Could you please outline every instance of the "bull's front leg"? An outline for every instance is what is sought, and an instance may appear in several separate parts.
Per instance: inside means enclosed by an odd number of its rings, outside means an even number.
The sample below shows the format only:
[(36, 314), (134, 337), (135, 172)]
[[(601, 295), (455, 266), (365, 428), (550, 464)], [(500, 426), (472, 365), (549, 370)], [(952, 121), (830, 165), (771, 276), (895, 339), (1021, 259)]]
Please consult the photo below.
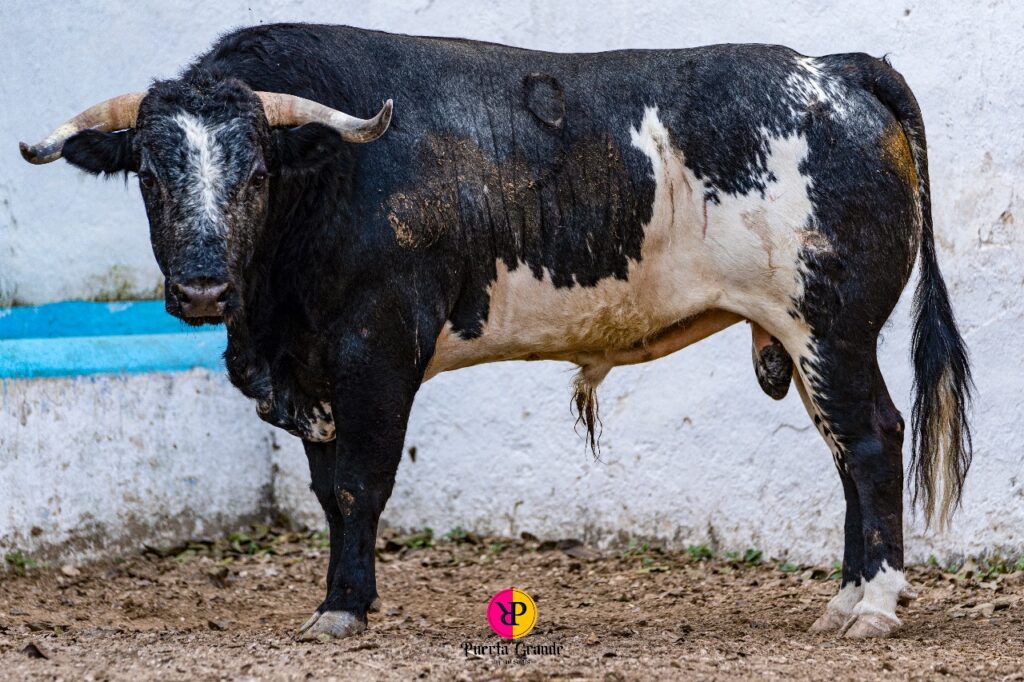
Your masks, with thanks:
[(307, 640), (326, 636), (344, 637), (363, 631), (367, 626), (367, 612), (373, 609), (377, 596), (375, 576), (375, 544), (379, 519), (392, 490), (401, 456), (408, 418), (415, 392), (420, 380), (413, 364), (402, 370), (395, 369), (392, 362), (367, 359), (362, 352), (348, 358), (337, 382), (333, 404), (337, 436), (333, 443), (319, 444), (307, 443), (313, 490), (324, 508), (330, 528), (330, 559), (328, 569), (326, 598), (300, 630), (299, 639)]

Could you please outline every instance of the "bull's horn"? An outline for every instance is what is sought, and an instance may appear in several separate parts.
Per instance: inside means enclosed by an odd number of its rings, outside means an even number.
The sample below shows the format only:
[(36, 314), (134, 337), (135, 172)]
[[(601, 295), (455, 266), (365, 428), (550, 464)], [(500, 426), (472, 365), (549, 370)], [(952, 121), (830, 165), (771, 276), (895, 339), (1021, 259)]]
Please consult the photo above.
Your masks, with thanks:
[(120, 95), (99, 103), (80, 113), (57, 128), (39, 143), (32, 146), (20, 141), (19, 146), (23, 158), (33, 164), (45, 164), (56, 160), (61, 157), (64, 144), (70, 137), (82, 131), (89, 129), (108, 132), (135, 127), (139, 106), (146, 93), (138, 92)]
[(354, 117), (311, 100), (296, 96), (269, 92), (256, 92), (262, 102), (267, 120), (271, 126), (295, 126), (315, 122), (324, 124), (336, 130), (345, 141), (356, 143), (367, 143), (379, 138), (387, 129), (390, 122), (394, 102), (390, 99), (385, 102), (381, 110), (371, 119), (362, 119)]

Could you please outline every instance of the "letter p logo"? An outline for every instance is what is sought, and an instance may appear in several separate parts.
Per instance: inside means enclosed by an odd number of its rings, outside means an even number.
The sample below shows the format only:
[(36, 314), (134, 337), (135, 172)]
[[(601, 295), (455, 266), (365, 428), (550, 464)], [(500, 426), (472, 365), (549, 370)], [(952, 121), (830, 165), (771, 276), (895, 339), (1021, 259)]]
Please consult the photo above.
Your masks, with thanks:
[(537, 622), (537, 608), (531, 597), (524, 592), (515, 588), (511, 588), (499, 592), (493, 596), (488, 606), (487, 614), (488, 622), (493, 631), (501, 637), (508, 640), (518, 639), (529, 633)]
[(528, 609), (527, 603), (522, 601), (513, 601), (508, 603), (499, 602), (498, 605), (502, 612), (500, 619), (502, 624), (514, 628), (517, 624), (517, 617), (525, 615)]

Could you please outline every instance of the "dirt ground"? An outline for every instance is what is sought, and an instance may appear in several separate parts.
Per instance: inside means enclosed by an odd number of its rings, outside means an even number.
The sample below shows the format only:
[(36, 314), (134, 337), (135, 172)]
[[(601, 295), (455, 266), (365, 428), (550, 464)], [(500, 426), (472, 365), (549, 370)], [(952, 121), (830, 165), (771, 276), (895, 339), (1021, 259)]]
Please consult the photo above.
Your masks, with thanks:
[[(901, 613), (905, 626), (896, 638), (882, 641), (851, 641), (806, 632), (838, 585), (833, 567), (803, 567), (759, 559), (759, 555), (708, 558), (704, 547), (671, 553), (645, 546), (601, 553), (578, 543), (481, 538), (463, 534), (432, 540), (424, 534), (379, 540), (378, 585), (385, 604), (365, 634), (342, 641), (297, 643), (290, 636), (321, 600), (326, 551), (323, 534), (259, 528), (226, 540), (194, 542), (177, 548), (153, 549), (126, 559), (77, 567), (28, 568), (22, 575), (0, 573), (0, 679), (94, 680), (407, 679), (471, 680), (482, 679), (743, 679), (757, 676), (792, 679), (967, 679), (1024, 680), (1024, 572), (967, 564), (955, 573), (932, 567), (911, 568), (908, 575), (921, 596)], [(466, 652), (464, 644), (487, 646), (501, 642), (484, 622), (490, 595), (511, 585), (527, 591), (537, 603), (538, 625), (521, 643), (560, 647), (559, 653), (518, 658), (492, 651)]]

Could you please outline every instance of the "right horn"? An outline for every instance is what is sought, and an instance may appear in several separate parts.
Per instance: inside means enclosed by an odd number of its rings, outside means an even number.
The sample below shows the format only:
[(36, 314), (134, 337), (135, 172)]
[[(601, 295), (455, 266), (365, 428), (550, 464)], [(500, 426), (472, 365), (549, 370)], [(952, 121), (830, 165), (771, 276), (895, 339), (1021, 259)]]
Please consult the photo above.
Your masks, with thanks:
[(314, 122), (321, 123), (333, 128), (346, 141), (356, 143), (367, 143), (379, 138), (387, 130), (390, 123), (394, 103), (390, 98), (385, 102), (381, 110), (371, 119), (362, 119), (354, 117), (311, 100), (296, 96), (278, 93), (260, 91), (256, 93), (262, 102), (267, 120), (272, 127), (281, 126), (296, 126)]
[(139, 106), (146, 93), (137, 92), (120, 95), (99, 103), (80, 113), (57, 128), (39, 143), (32, 145), (20, 142), (19, 147), (24, 160), (34, 164), (45, 164), (60, 159), (65, 141), (77, 133), (88, 129), (109, 132), (131, 128), (135, 126), (138, 114)]

